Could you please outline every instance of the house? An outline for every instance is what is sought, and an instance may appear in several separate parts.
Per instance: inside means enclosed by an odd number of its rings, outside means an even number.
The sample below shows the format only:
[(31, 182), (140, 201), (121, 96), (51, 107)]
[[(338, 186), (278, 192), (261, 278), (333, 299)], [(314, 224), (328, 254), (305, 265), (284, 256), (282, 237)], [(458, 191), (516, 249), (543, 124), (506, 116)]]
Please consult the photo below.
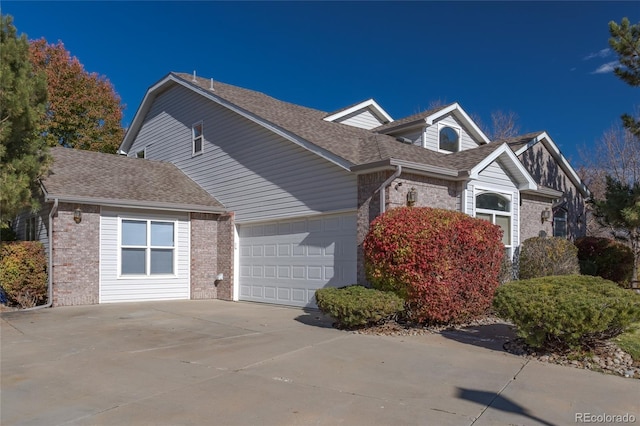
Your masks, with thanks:
[[(388, 209), (409, 204), (451, 209), (487, 220), (501, 227), (506, 254), (514, 256), (523, 240), (537, 235), (557, 235), (572, 239), (585, 234), (584, 203), (589, 192), (546, 131), (501, 141), (490, 141), (457, 102), (395, 120), (372, 99), (329, 113), (284, 102), (258, 92), (187, 74), (171, 73), (149, 88), (119, 149), (127, 158), (101, 156), (110, 169), (130, 168), (129, 182), (110, 182), (111, 192), (97, 185), (88, 191), (87, 199), (62, 196), (69, 188), (46, 192), (47, 201), (59, 200), (54, 222), (67, 214), (64, 226), (74, 233), (78, 229), (71, 219), (76, 207), (93, 223), (94, 247), (101, 248), (91, 256), (101, 279), (92, 299), (66, 299), (84, 303), (167, 298), (215, 297), (298, 306), (313, 306), (314, 290), (327, 286), (340, 286), (365, 281), (362, 244), (371, 220)], [(173, 262), (178, 265), (191, 263), (190, 292), (169, 292), (169, 271), (129, 273), (129, 256), (142, 256), (143, 248), (153, 255), (154, 243), (141, 247), (129, 241), (135, 220), (146, 221), (148, 231), (156, 218), (175, 222), (174, 233), (181, 225), (191, 241), (180, 251), (176, 240)], [(181, 202), (176, 185), (192, 188), (193, 197)], [(57, 244), (53, 244), (53, 280), (57, 286), (56, 255)], [(97, 170), (102, 159), (94, 158), (87, 166)], [(136, 184), (149, 185), (144, 194), (137, 192)], [(53, 175), (44, 180), (45, 190), (56, 175), (56, 165)], [(163, 178), (160, 169), (172, 172), (173, 179)], [(98, 199), (89, 195), (108, 191)], [(76, 259), (72, 252), (62, 258)], [(74, 171), (73, 160), (65, 165)], [(79, 284), (68, 284), (72, 292)], [(140, 248), (140, 254), (128, 253)]]

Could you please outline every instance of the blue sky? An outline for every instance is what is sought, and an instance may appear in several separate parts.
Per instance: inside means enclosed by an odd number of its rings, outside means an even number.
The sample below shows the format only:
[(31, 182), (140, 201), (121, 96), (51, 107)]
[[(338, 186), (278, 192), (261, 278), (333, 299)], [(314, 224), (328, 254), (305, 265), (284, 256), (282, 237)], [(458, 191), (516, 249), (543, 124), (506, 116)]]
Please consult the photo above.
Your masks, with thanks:
[(608, 48), (608, 21), (629, 17), (632, 23), (640, 22), (640, 5), (636, 2), (180, 2), (158, 1), (130, 2), (33, 2), (2, 0), (2, 13), (12, 15), (19, 33), (26, 33), (30, 39), (45, 38), (51, 43), (61, 40), (88, 70), (108, 77), (126, 105), (123, 125), (129, 126), (147, 88), (171, 71), (191, 73), (262, 92), (282, 100), (330, 112), (372, 97), (395, 119), (424, 110), (434, 101), (459, 102), (467, 113), (479, 116), (487, 124), (492, 110), (514, 111), (520, 118), (521, 133), (546, 129), (565, 155), (577, 166), (582, 162), (578, 150), (590, 146), (625, 113), (640, 105), (640, 89), (623, 84), (610, 70), (616, 58)]

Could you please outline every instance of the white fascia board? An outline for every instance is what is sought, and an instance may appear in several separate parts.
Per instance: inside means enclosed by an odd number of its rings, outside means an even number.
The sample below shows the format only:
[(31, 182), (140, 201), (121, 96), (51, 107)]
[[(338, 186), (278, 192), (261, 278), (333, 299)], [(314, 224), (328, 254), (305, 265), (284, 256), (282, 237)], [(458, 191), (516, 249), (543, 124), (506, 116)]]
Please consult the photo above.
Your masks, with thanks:
[(454, 114), (463, 121), (466, 127), (469, 128), (476, 138), (485, 143), (490, 143), (490, 140), (463, 109), (457, 102), (436, 112), (425, 118), (426, 125), (433, 125), (434, 121), (450, 113)]
[(388, 123), (393, 122), (392, 117), (378, 104), (373, 99), (369, 99), (351, 107), (347, 109), (336, 113), (324, 118), (324, 120), (332, 122), (355, 112), (362, 109), (368, 108), (373, 111), (376, 116), (384, 120)]
[(536, 182), (506, 143), (505, 143), (490, 154), (474, 167), (470, 170), (469, 179), (479, 179), (479, 173), (487, 167), (493, 162), (498, 160), (498, 158), (502, 158), (504, 161), (512, 163), (519, 172), (519, 176), (516, 176), (519, 190), (537, 190), (538, 186)]
[(550, 153), (555, 160), (558, 161), (561, 167), (569, 176), (578, 189), (582, 192), (583, 196), (588, 197), (591, 193), (577, 174), (575, 170), (561, 152), (557, 145), (547, 133), (548, 132), (542, 132), (515, 153), (517, 157), (540, 141), (549, 148)]

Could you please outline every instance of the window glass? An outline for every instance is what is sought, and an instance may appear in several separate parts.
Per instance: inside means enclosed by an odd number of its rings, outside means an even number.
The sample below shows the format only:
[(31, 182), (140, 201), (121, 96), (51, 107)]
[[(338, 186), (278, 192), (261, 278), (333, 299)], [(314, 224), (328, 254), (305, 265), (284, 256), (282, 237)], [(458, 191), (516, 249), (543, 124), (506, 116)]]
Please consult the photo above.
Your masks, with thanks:
[(146, 249), (142, 248), (122, 248), (122, 257), (121, 274), (146, 274)]
[(559, 209), (554, 212), (553, 225), (553, 235), (556, 237), (567, 237), (568, 232), (567, 231), (567, 211), (563, 209)]
[(146, 246), (147, 242), (146, 231), (147, 226), (146, 221), (122, 220), (122, 245), (131, 246)]
[(152, 274), (173, 274), (173, 249), (151, 249), (150, 272)]
[(457, 152), (458, 148), (459, 136), (456, 130), (450, 127), (445, 127), (440, 130), (439, 137), (439, 149), (451, 152)]
[(203, 126), (202, 122), (197, 124), (193, 125), (192, 130), (193, 151), (193, 155), (202, 152), (203, 134)]
[(510, 221), (510, 217), (506, 216), (502, 216), (496, 215), (496, 224), (501, 228), (503, 232), (502, 241), (505, 246), (511, 245)]
[(487, 221), (492, 222), (492, 215), (490, 214), (477, 213), (476, 216), (476, 218), (482, 219)]
[(174, 224), (167, 222), (151, 222), (151, 246), (173, 246), (174, 240)]
[(497, 194), (489, 193), (485, 193), (477, 196), (476, 199), (476, 208), (483, 209), (499, 211), (503, 211), (507, 212), (510, 211), (510, 203), (508, 199)]

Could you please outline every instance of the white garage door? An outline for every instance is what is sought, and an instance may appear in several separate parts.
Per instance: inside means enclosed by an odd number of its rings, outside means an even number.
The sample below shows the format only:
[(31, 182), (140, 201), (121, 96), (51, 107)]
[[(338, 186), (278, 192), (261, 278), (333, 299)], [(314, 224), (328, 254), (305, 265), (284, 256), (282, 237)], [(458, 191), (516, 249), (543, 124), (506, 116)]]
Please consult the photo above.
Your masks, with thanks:
[(241, 300), (255, 301), (305, 307), (315, 307), (314, 290), (328, 286), (337, 287), (356, 283), (356, 214), (343, 214), (341, 215), (327, 215), (303, 219), (241, 225), (239, 229), (240, 253), (240, 272), (239, 279)]

